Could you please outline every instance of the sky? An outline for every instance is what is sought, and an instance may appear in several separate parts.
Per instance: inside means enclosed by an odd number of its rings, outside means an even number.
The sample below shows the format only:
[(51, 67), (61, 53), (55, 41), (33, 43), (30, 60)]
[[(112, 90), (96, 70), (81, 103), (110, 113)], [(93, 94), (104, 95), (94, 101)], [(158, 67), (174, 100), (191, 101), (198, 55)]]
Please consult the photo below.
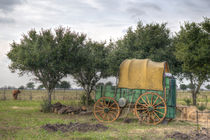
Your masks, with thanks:
[[(48, 29), (53, 29), (59, 27), (59, 26), (68, 27), (75, 31), (87, 34), (87, 37), (97, 41), (109, 41), (110, 39), (114, 40), (120, 39), (125, 33), (129, 26), (135, 28), (138, 21), (142, 21), (143, 24), (152, 23), (160, 23), (167, 22), (167, 27), (171, 30), (172, 34), (179, 31), (180, 27), (186, 21), (202, 22), (203, 17), (210, 17), (210, 0), (0, 0), (0, 87), (7, 86), (13, 86), (18, 87), (34, 80), (32, 75), (26, 75), (20, 78), (17, 73), (11, 73), (8, 66), (11, 62), (6, 55), (10, 50), (10, 44), (14, 41), (19, 42), (23, 34), (27, 34), (30, 29), (35, 29), (40, 32), (41, 28)], [(71, 82), (73, 88), (77, 87), (77, 86), (70, 77), (64, 79)]]

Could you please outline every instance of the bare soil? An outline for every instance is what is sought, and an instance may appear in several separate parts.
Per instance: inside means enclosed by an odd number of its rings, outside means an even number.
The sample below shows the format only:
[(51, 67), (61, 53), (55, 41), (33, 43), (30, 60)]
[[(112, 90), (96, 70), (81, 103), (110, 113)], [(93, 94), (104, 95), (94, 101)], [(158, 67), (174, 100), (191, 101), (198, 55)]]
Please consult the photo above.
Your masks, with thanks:
[(96, 131), (106, 130), (109, 128), (107, 127), (102, 124), (96, 124), (80, 123), (74, 123), (70, 122), (69, 124), (47, 124), (41, 127), (42, 128), (48, 131), (53, 132), (59, 131), (66, 132), (72, 132), (77, 131), (81, 132)]
[(166, 135), (165, 139), (170, 138), (178, 140), (210, 140), (210, 129), (204, 128), (203, 128), (199, 131), (195, 130), (191, 132), (188, 134), (183, 133), (179, 132), (173, 132), (172, 134)]

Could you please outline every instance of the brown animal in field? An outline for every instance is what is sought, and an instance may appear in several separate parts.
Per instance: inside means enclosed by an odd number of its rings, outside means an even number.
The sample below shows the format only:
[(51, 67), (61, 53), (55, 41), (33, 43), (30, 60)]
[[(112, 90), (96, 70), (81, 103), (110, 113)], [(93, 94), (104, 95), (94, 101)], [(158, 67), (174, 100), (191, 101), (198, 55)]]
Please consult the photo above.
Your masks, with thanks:
[(14, 100), (17, 100), (18, 94), (20, 94), (21, 93), (19, 89), (17, 90), (13, 90), (13, 96)]

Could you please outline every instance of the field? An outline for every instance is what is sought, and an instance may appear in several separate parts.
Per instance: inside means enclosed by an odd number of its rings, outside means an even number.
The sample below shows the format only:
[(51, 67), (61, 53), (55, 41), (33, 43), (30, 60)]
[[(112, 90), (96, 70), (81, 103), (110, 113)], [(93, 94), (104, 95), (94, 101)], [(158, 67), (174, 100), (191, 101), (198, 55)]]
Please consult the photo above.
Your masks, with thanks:
[[(51, 124), (62, 123), (66, 124), (72, 122), (86, 123), (93, 124), (99, 124), (96, 120), (93, 115), (60, 115), (52, 113), (44, 113), (40, 112), (40, 105), (44, 97), (42, 93), (46, 91), (24, 91), (26, 96), (21, 95), (21, 99), (14, 101), (11, 97), (11, 91), (6, 91), (7, 100), (0, 100), (0, 139), (60, 139), (113, 139), (163, 139), (169, 134), (175, 131), (181, 131), (179, 132), (189, 133), (196, 129), (196, 125), (188, 122), (175, 120), (169, 123), (168, 125), (162, 124), (155, 126), (151, 126), (140, 124), (136, 118), (133, 114), (129, 114), (128, 118), (131, 120), (127, 122), (124, 122), (125, 116), (123, 113), (117, 121), (109, 124), (103, 124), (109, 129), (104, 130), (81, 132), (76, 131), (74, 132), (63, 132), (59, 131), (55, 132), (49, 132), (40, 127), (44, 126), (42, 125)], [(69, 105), (76, 106), (80, 106), (80, 97), (84, 91), (56, 91), (54, 103), (58, 101), (64, 104)], [(177, 104), (185, 104), (184, 99), (191, 95), (188, 93), (178, 93)], [(202, 98), (198, 98), (202, 103), (206, 100)], [(205, 92), (200, 94), (207, 95), (209, 94)], [(4, 91), (1, 91), (0, 94), (2, 95)], [(32, 99), (29, 98), (32, 93)], [(207, 100), (210, 100), (209, 96)]]

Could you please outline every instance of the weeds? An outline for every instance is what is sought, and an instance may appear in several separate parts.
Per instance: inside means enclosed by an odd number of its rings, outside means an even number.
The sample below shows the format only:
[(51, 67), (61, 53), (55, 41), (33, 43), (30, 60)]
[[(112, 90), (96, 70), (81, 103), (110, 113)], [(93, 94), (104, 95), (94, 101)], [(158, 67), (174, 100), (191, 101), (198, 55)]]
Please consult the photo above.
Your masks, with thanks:
[(43, 99), (43, 102), (41, 104), (41, 111), (45, 113), (51, 112), (51, 105), (50, 105), (48, 100), (47, 99)]
[(186, 106), (190, 106), (191, 102), (191, 100), (189, 99), (184, 99), (184, 102), (188, 105)]

